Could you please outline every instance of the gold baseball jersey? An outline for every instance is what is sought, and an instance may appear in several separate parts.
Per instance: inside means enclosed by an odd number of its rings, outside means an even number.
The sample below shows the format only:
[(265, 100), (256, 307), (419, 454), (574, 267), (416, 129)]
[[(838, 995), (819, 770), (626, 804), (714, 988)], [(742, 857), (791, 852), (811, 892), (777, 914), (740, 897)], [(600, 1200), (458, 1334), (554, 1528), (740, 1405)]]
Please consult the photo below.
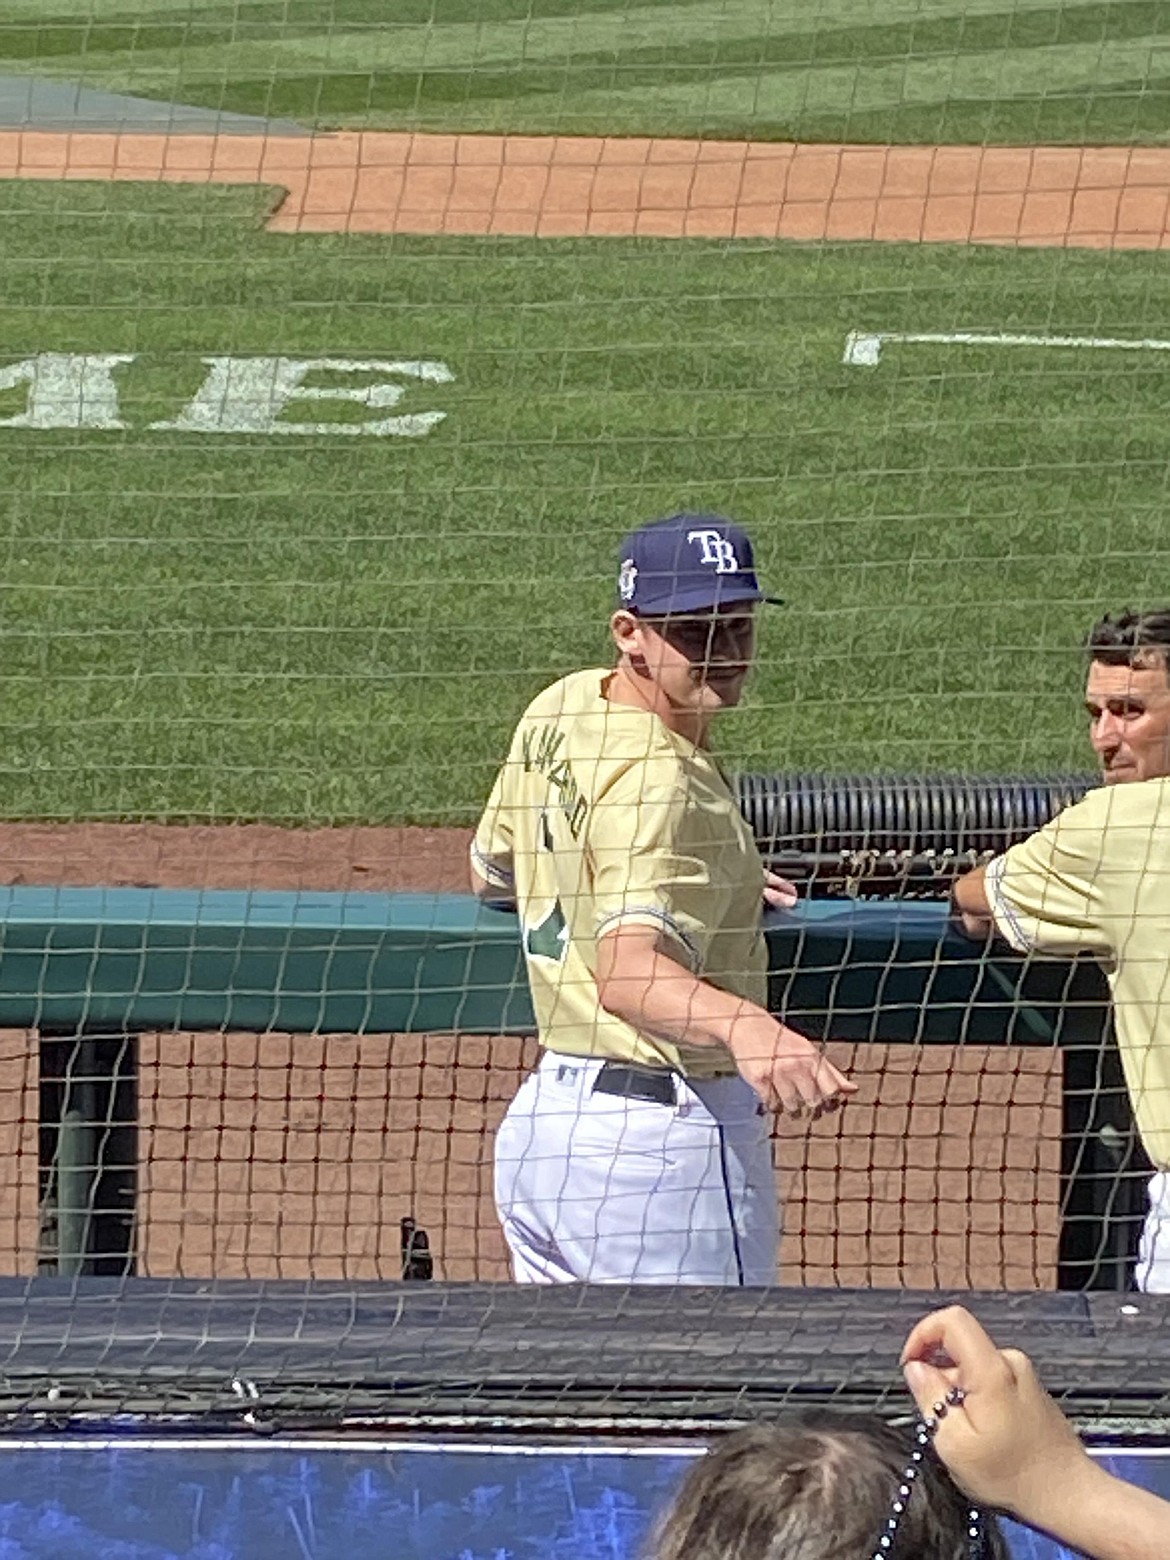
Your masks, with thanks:
[(489, 884), (514, 893), (522, 925), (526, 963), (541, 1042), (556, 1053), (667, 1067), (697, 1078), (734, 1074), (737, 1068), (724, 1046), (680, 1046), (639, 1031), (600, 1008), (595, 975), (597, 938), (616, 925), (650, 925), (666, 935), (673, 957), (704, 981), (763, 1005), (766, 999), (766, 950), (761, 928), (763, 867), (753, 839), (716, 760), (649, 712), (605, 700), (608, 671), (590, 670), (569, 676), (541, 693), (522, 716), (472, 845), (472, 862)]
[(1162, 1169), (1170, 1169), (1170, 778), (1098, 787), (1044, 828), (987, 865), (987, 896), (998, 930), (1017, 949), (1061, 955), (1092, 953), (1103, 963), (1111, 989), (1119, 1048), (1137, 1123), (1149, 1157)]

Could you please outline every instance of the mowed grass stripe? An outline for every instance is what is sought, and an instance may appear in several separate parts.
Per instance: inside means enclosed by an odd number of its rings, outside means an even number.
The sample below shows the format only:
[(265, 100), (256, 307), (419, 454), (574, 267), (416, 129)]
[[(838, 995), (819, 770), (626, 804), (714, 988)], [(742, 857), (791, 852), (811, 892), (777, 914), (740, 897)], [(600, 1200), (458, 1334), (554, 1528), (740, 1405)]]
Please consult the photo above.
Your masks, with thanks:
[[(1091, 93), (1053, 93), (992, 101), (984, 98), (966, 99), (956, 93), (942, 101), (901, 105), (895, 110), (817, 114), (811, 106), (799, 115), (799, 138), (808, 141), (942, 145), (995, 143), (1028, 146), (1045, 144), (1096, 145), (1114, 142), (1163, 145), (1170, 137), (1170, 75), (1163, 73), (1114, 83)], [(794, 132), (791, 118), (769, 118), (761, 114), (753, 117), (754, 135), (781, 139)]]
[[(702, 44), (672, 50), (668, 62), (654, 49), (621, 56), (578, 57), (572, 64), (523, 72), (524, 97), (517, 100), (514, 71), (428, 71), (422, 79), (405, 72), (369, 80), (369, 105), (374, 114), (449, 109), (465, 128), (505, 129), (528, 126), (543, 111), (531, 100), (539, 94), (562, 128), (627, 130), (649, 115), (676, 128), (701, 105), (702, 127), (709, 132), (721, 125), (764, 128), (813, 140), (881, 139), (894, 114), (903, 125), (922, 108), (940, 112), (952, 104), (983, 105), (981, 121), (1015, 111), (1022, 122), (1030, 106), (1073, 116), (1079, 108), (1101, 120), (1128, 100), (1140, 107), (1154, 139), (1170, 128), (1148, 96), (1160, 86), (1151, 66), (1168, 53), (1161, 37), (1143, 32), (1102, 45), (1095, 28), (1105, 7), (1075, 18), (1085, 25), (1074, 29), (1071, 17), (1053, 12), (1032, 13), (1044, 26), (1033, 37), (1081, 30), (1087, 41), (1044, 46), (1034, 41), (1025, 52), (960, 52), (959, 44), (970, 46), (981, 33), (965, 19), (910, 29), (893, 36), (881, 28), (793, 36), (731, 47)], [(286, 112), (292, 109), (298, 87), (280, 82), (273, 102)], [(763, 69), (774, 58), (785, 58), (784, 70)], [(327, 106), (333, 94), (327, 85), (321, 103)]]
[[(572, 61), (604, 53), (611, 59), (626, 59), (652, 47), (664, 63), (693, 43), (709, 49), (717, 62), (725, 41), (782, 47), (788, 37), (813, 31), (830, 39), (845, 31), (838, 11), (810, 29), (817, 16), (787, 17), (783, 26), (755, 0), (733, 0), (716, 8), (708, 1), (699, 5), (619, 6), (546, 19), (535, 17), (493, 23), (476, 20), (439, 25), (389, 19), (359, 28), (336, 28), (320, 21), (291, 35), (289, 28), (225, 16), (216, 23), (201, 19), (154, 28), (150, 25), (89, 27), (42, 22), (35, 28), (3, 28), (3, 7), (0, 11), (0, 46), (8, 57), (36, 62), (50, 44), (55, 72), (82, 69), (89, 56), (108, 56), (108, 68), (173, 73), (178, 65), (171, 52), (182, 46), (184, 76), (224, 69), (223, 48), (231, 38), (232, 72), (250, 76), (257, 72), (300, 73), (327, 70), (440, 70)], [(857, 14), (868, 35), (885, 20), (878, 5)], [(975, 0), (976, 6), (1004, 20), (1003, 0)], [(943, 16), (963, 23), (964, 7), (949, 0)], [(894, 39), (921, 19), (895, 23)], [(79, 42), (75, 53), (61, 53), (61, 41)]]
[[(86, 25), (113, 22), (135, 21), (145, 17), (175, 13), (190, 16), (194, 9), (192, 0), (46, 0), (3, 0), (0, 15), (6, 21), (19, 21), (51, 27), (81, 23)], [(230, 14), (242, 7), (221, 0), (220, 4), (202, 8), (230, 19)]]
[(1089, 45), (1033, 51), (1027, 60), (1001, 53), (881, 63), (871, 54), (865, 63), (767, 72), (747, 66), (717, 74), (707, 67), (641, 68), (627, 75), (617, 64), (525, 72), (523, 95), (518, 95), (516, 72), (436, 72), (424, 74), (259, 78), (225, 88), (194, 81), (183, 85), (182, 96), (220, 107), (305, 119), (339, 127), (360, 122), (368, 127), (439, 131), (689, 136), (859, 143), (1091, 144), (1138, 141), (1156, 145), (1170, 139), (1167, 77), (1150, 66), (1165, 55), (1157, 38), (1144, 38), (1105, 50)]
[[(215, 0), (210, 4), (197, 4), (192, 0), (3, 0), (0, 13), (5, 20), (49, 27), (146, 25), (155, 16), (176, 14), (194, 27), (212, 21), (225, 28), (264, 28), (273, 33), (283, 30), (357, 26), (380, 27), (391, 21), (396, 24), (441, 25), (478, 19), (486, 22), (577, 14), (591, 10), (616, 10), (615, 0), (394, 0), (393, 17), (387, 17), (387, 0)], [(639, 7), (677, 6), (687, 0), (635, 0)], [(754, 0), (764, 15), (768, 13), (771, 0)], [(924, 5), (949, 4), (954, 0), (923, 0)], [(689, 0), (694, 4), (711, 6), (719, 0)], [(877, 0), (881, 4), (907, 4), (909, 0)], [(785, 0), (785, 9), (795, 0)]]
[[(88, 59), (105, 56), (108, 69), (132, 69), (140, 80), (155, 72), (171, 77), (178, 68), (191, 79), (210, 71), (223, 78), (224, 48), (230, 36), (232, 74), (380, 71), (406, 72), (555, 63), (573, 65), (603, 58), (635, 69), (651, 50), (663, 69), (683, 62), (692, 49), (702, 50), (706, 64), (814, 59), (819, 39), (826, 57), (860, 57), (875, 46), (884, 54), (926, 55), (940, 49), (976, 51), (981, 46), (1024, 50), (1039, 43), (1059, 42), (1065, 34), (1100, 42), (1154, 32), (1164, 7), (1156, 0), (1121, 6), (1096, 0), (1005, 7), (1003, 0), (941, 0), (908, 14), (905, 0), (850, 1), (822, 12), (804, 10), (779, 18), (758, 0), (729, 0), (726, 5), (612, 6), (559, 18), (441, 24), (388, 20), (351, 30), (319, 22), (290, 37), (287, 28), (225, 16), (218, 22), (203, 17), (159, 28), (142, 25), (4, 27), (5, 9), (0, 5), (1, 63), (50, 64), (54, 72), (81, 71)], [(82, 45), (73, 53), (63, 53), (60, 42), (77, 39)]]
[(985, 139), (1011, 140), (1038, 117), (1057, 139), (1074, 138), (1078, 126), (1091, 121), (1101, 140), (1164, 136), (1168, 128), (1145, 97), (1162, 58), (1170, 6), (1162, 0), (1082, 0), (1009, 6), (1001, 0), (878, 0), (871, 6), (852, 0), (816, 10), (758, 0), (614, 6), (547, 16), (520, 11), (500, 0), (485, 13), (453, 0), (428, 18), (395, 12), (394, 22), (357, 4), (310, 12), (251, 6), (178, 18), (164, 10), (154, 26), (145, 12), (136, 23), (3, 25), (8, 14), (0, 4), (0, 73), (49, 75), (157, 97), (338, 125), (447, 129), (752, 135), (875, 140), (909, 138), (913, 125), (945, 119), (949, 105), (964, 105), (959, 122), (980, 124)]
[(824, 116), (945, 102), (954, 95), (997, 101), (1035, 95), (1042, 80), (1047, 95), (1084, 91), (1107, 92), (1112, 84), (1149, 75), (1156, 60), (1166, 63), (1166, 41), (1154, 35), (1114, 43), (1089, 43), (1033, 49), (1021, 54), (1001, 50), (921, 59), (916, 57), (889, 62), (814, 67), (728, 76), (713, 73), (703, 84), (649, 83), (573, 93), (574, 111), (589, 115), (610, 107), (621, 121), (628, 121), (632, 111), (642, 113), (693, 111), (700, 100), (705, 113), (719, 117), (791, 116), (811, 104)]
[[(230, 0), (194, 7), (189, 0), (49, 0), (2, 0), (0, 19), (22, 24), (28, 31), (84, 28), (88, 32), (148, 27), (155, 16), (175, 16), (193, 32), (213, 25), (244, 36), (357, 29), (375, 33), (390, 28), (422, 27), (440, 34), (472, 25), (493, 30), (502, 23), (532, 27), (542, 36), (558, 18), (562, 27), (593, 12), (610, 15), (613, 26), (637, 25), (656, 10), (702, 15), (709, 31), (751, 20), (757, 33), (764, 36), (817, 24), (829, 27), (847, 22), (927, 22), (936, 17), (1006, 9), (1004, 0), (971, 0), (966, 8), (959, 0), (726, 0), (525, 0), (396, 0), (390, 16), (384, 0)], [(1102, 0), (1024, 0), (1014, 9), (1072, 11), (1100, 4)], [(1127, 10), (1132, 0), (1116, 0), (1111, 9)]]
[[(965, 6), (950, 0), (929, 17), (882, 19), (880, 6), (866, 8), (855, 26), (844, 27), (840, 13), (819, 23), (814, 12), (759, 33), (758, 0), (741, 0), (710, 17), (705, 6), (675, 7), (666, 11), (635, 9), (560, 21), (440, 26), (390, 24), (355, 32), (316, 28), (310, 36), (249, 41), (247, 31), (236, 28), (232, 59), (237, 74), (305, 74), (313, 71), (414, 73), (419, 72), (486, 70), (548, 65), (570, 70), (578, 88), (593, 67), (606, 66), (627, 85), (680, 72), (839, 60), (924, 59), (937, 54), (968, 55), (983, 49), (1021, 52), (1050, 45), (1084, 43), (1091, 46), (1155, 36), (1164, 6), (1157, 0), (1120, 7), (1105, 0), (1082, 0), (1081, 5), (1005, 8), (1002, 0), (975, 0)], [(54, 72), (78, 70), (95, 56), (131, 54), (136, 80), (177, 70), (174, 49), (182, 47), (181, 71), (192, 79), (209, 70), (222, 74), (222, 43), (202, 41), (216, 26), (202, 22), (130, 33), (133, 49), (129, 51), (126, 28), (87, 28), (83, 51), (53, 60)], [(59, 54), (58, 41), (71, 36), (68, 29), (5, 27), (0, 22), (0, 52), (18, 62), (36, 62), (46, 41)]]
[[(0, 646), (6, 677), (0, 720), (0, 813), (10, 816), (140, 816), (461, 822), (475, 815), (518, 709), (548, 679), (605, 656), (614, 546), (629, 523), (683, 507), (730, 509), (758, 533), (762, 567), (791, 605), (765, 623), (761, 676), (721, 739), (730, 762), (754, 767), (1048, 769), (1085, 763), (1078, 703), (1083, 628), (1102, 607), (1163, 599), (1170, 572), (1170, 522), (1165, 505), (1170, 365), (1159, 355), (889, 346), (876, 371), (840, 363), (847, 330), (1004, 330), (1126, 337), (1170, 333), (1170, 276), (1160, 256), (887, 247), (273, 237), (259, 230), (265, 198), (249, 190), (0, 185), (0, 324), (6, 353), (137, 350), (141, 361), (119, 372), (127, 432), (89, 435), (0, 428)], [(448, 419), (423, 440), (182, 436), (149, 430), (193, 394), (209, 353), (441, 358), (456, 382), (410, 394), (402, 410), (436, 406)], [(20, 411), (19, 392), (2, 393), (0, 418)]]

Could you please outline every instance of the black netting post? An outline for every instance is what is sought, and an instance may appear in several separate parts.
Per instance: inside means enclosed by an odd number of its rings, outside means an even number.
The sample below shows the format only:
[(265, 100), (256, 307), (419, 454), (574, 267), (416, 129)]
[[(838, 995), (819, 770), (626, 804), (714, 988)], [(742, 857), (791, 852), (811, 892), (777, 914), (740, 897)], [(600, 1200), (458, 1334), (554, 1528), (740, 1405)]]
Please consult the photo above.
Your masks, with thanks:
[(138, 1145), (138, 1036), (125, 1033), (40, 1030), (40, 1124), (39, 1143), (41, 1230), (39, 1270), (64, 1276), (121, 1275), (134, 1272)]
[(1116, 1042), (1110, 1028), (1100, 1044), (1071, 1044), (1062, 1049), (1063, 1087), (1062, 1158), (1062, 1216), (1058, 1265), (1058, 1286), (1062, 1289), (1120, 1291), (1133, 1287), (1133, 1272), (1146, 1206), (1146, 1182), (1153, 1171), (1137, 1133)]
[(413, 1217), (407, 1216), (400, 1219), (402, 1274), (403, 1281), (428, 1281), (433, 1279), (433, 1258), (426, 1230), (417, 1224)]

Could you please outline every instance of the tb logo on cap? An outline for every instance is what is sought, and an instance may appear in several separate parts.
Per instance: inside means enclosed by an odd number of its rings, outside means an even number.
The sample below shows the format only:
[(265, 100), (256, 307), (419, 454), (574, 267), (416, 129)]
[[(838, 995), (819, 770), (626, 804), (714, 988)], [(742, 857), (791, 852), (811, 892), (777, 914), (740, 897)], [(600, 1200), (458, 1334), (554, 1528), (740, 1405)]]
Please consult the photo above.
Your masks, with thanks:
[(733, 546), (718, 530), (704, 528), (689, 531), (686, 536), (689, 543), (700, 542), (702, 549), (699, 562), (704, 565), (714, 566), (716, 574), (739, 572), (739, 563)]

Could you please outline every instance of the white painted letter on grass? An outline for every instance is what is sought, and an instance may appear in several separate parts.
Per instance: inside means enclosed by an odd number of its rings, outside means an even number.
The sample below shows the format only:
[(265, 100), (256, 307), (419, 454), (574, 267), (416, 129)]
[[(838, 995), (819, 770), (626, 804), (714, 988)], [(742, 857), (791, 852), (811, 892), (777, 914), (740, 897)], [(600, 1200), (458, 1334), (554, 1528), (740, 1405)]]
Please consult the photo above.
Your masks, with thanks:
[(127, 426), (120, 420), (117, 388), (111, 370), (134, 360), (134, 354), (75, 354), (43, 353), (18, 362), (0, 366), (0, 391), (28, 387), (26, 409), (19, 414), (0, 418), (0, 428), (122, 430)]
[[(280, 420), (292, 401), (344, 401), (381, 411), (396, 407), (406, 393), (405, 378), (438, 385), (453, 382), (454, 375), (444, 362), (422, 360), (295, 359), (284, 357), (213, 357), (202, 359), (209, 371), (200, 389), (176, 419), (151, 424), (151, 429), (219, 434), (344, 435), (422, 437), (446, 417), (446, 412), (434, 411), (349, 422), (335, 421), (315, 423)], [(305, 384), (310, 373), (321, 372), (385, 376), (371, 384), (327, 386)]]

